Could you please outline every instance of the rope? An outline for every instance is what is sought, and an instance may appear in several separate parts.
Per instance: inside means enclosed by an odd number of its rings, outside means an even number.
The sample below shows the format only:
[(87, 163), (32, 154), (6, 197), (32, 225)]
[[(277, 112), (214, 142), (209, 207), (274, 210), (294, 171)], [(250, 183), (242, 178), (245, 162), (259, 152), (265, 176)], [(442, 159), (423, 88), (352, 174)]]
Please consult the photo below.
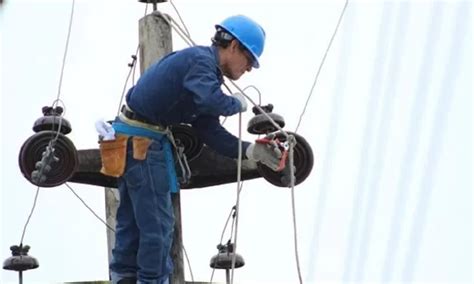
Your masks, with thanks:
[(299, 120), (297, 126), (295, 130), (295, 134), (297, 132), (308, 105), (319, 76), (330, 48), (339, 28), (340, 24), (342, 21), (343, 16), (348, 5), (348, 0), (346, 0), (335, 29), (330, 40), (322, 60), (320, 64), (317, 72), (312, 86), (309, 94), (306, 101), (302, 112), (300, 115)]

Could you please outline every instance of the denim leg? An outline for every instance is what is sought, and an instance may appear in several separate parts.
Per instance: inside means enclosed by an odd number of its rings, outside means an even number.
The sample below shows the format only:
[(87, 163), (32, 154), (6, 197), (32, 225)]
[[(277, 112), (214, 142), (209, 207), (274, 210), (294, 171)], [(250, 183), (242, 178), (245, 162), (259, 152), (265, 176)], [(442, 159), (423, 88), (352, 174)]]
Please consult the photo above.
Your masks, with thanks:
[(146, 159), (142, 161), (133, 160), (133, 158), (128, 160), (130, 167), (126, 174), (125, 179), (133, 207), (137, 227), (139, 228), (139, 243), (137, 255), (138, 274), (138, 281), (145, 283), (154, 283), (159, 284), (164, 283), (172, 271), (172, 263), (170, 255), (174, 225), (174, 218), (173, 209), (170, 192), (170, 180), (162, 141), (153, 140), (148, 150)]
[(116, 221), (115, 246), (112, 252), (112, 258), (110, 266), (112, 282), (114, 283), (122, 278), (131, 277), (136, 277), (138, 268), (137, 263), (137, 255), (139, 243), (139, 233), (134, 214), (132, 202), (129, 195), (129, 191), (125, 182), (120, 178), (118, 182), (120, 201), (116, 216)]

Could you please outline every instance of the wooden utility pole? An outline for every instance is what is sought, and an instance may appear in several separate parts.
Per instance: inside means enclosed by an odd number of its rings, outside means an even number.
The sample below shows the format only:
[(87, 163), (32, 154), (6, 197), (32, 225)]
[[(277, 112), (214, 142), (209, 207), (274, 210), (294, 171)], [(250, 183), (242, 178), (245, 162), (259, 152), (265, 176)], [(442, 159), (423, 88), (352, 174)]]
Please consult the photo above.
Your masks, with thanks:
[[(156, 12), (145, 16), (139, 22), (140, 67), (141, 74), (153, 63), (172, 51), (172, 47), (171, 28), (161, 14)], [(175, 284), (185, 284), (184, 275), (183, 254), (180, 201), (180, 193), (172, 194), (175, 220), (174, 238), (171, 255), (174, 263), (174, 269), (170, 283)], [(115, 218), (116, 212), (119, 202), (119, 198), (115, 189), (106, 188), (106, 211), (108, 224), (115, 227)], [(113, 233), (107, 233), (108, 241), (109, 260), (110, 262), (111, 252), (115, 242), (115, 237)], [(166, 2), (165, 0), (157, 1), (150, 0), (140, 1), (143, 2), (153, 3), (154, 10), (156, 10), (156, 2)]]

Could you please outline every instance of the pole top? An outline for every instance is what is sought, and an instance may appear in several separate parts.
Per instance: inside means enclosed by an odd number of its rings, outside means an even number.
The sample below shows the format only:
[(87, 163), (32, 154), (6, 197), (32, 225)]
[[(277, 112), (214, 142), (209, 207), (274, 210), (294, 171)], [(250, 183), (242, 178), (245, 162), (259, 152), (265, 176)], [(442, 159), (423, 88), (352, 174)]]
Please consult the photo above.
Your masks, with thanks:
[(167, 2), (167, 0), (138, 0), (138, 2), (145, 3), (154, 3), (152, 4)]

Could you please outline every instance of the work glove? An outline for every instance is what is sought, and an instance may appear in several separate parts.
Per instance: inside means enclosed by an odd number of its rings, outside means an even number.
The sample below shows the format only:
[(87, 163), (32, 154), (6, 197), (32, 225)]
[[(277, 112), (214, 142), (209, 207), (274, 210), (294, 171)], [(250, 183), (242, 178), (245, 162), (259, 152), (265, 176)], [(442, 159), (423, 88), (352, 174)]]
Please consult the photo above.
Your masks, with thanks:
[(238, 100), (240, 102), (241, 106), (240, 112), (245, 112), (247, 109), (247, 103), (244, 95), (240, 93), (234, 93), (232, 96)]
[(259, 162), (265, 165), (274, 171), (278, 169), (282, 155), (282, 153), (277, 144), (275, 142), (267, 144), (255, 143), (250, 144), (246, 150), (246, 154), (247, 158), (257, 162)]
[(106, 141), (115, 139), (115, 132), (111, 124), (108, 123), (103, 120), (97, 120), (95, 124), (96, 131), (98, 132), (99, 136), (101, 139)]

